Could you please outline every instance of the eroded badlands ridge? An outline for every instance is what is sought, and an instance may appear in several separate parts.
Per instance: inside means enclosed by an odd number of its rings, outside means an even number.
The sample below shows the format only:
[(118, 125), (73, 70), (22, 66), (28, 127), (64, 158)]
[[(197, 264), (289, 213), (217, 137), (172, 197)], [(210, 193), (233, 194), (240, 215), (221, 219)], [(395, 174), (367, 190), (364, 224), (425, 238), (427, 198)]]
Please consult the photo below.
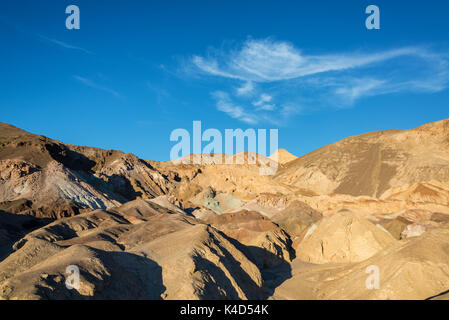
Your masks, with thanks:
[[(449, 120), (443, 120), (410, 130), (387, 130), (348, 138), (298, 158), (281, 149), (263, 162), (277, 160), (279, 168), (275, 176), (261, 176), (258, 171), (262, 163), (222, 165), (209, 161), (199, 165), (144, 160), (119, 151), (69, 145), (43, 136), (31, 134), (7, 124), (0, 124), (0, 298), (5, 299), (402, 299), (445, 298), (444, 292), (449, 290)], [(68, 290), (65, 285), (68, 265), (78, 265), (81, 277), (79, 289)], [(380, 278), (379, 288), (373, 290), (366, 287), (367, 267), (378, 267)], [(244, 159), (259, 158), (257, 154), (244, 153)]]

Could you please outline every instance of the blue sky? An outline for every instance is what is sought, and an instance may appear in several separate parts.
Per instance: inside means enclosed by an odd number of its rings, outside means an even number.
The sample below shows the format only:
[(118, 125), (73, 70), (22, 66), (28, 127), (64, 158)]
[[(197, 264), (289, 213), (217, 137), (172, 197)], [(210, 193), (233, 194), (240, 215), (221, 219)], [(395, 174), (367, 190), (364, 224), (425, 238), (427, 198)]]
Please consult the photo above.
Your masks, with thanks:
[[(192, 121), (201, 119), (203, 129), (250, 128), (279, 128), (279, 146), (299, 156), (348, 136), (375, 130), (412, 128), (424, 123), (449, 118), (449, 18), (449, 2), (440, 0), (420, 1), (259, 1), (251, 0), (177, 1), (105, 1), (41, 1), (5, 0), (0, 2), (0, 121), (4, 122), (69, 143), (131, 152), (145, 159), (168, 160), (173, 143), (169, 139), (171, 131), (177, 128), (192, 130)], [(65, 29), (65, 8), (71, 4), (79, 5), (81, 15), (81, 30)], [(380, 30), (367, 30), (365, 26), (365, 9), (370, 3), (380, 7)]]

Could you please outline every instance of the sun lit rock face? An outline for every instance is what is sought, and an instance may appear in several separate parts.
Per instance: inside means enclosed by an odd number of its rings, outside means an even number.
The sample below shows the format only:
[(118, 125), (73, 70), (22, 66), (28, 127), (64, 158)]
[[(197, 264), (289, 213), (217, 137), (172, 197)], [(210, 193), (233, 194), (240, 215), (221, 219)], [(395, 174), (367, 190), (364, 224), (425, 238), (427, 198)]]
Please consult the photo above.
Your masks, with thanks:
[(0, 208), (3, 201), (29, 201), (30, 205), (25, 213), (44, 218), (58, 218), (79, 213), (85, 209), (104, 209), (113, 207), (138, 198), (152, 198), (167, 193), (172, 186), (168, 180), (148, 163), (131, 154), (127, 154), (117, 151), (70, 145), (42, 136), (32, 134), (6, 124), (0, 123)]
[(432, 229), (436, 227), (434, 226), (423, 223), (414, 223), (406, 226), (404, 230), (402, 231), (401, 235), (401, 239), (405, 239), (415, 237), (421, 236), (423, 233), (430, 229)]
[[(204, 163), (188, 165), (144, 160), (123, 152), (69, 145), (41, 136), (37, 136), (0, 123), (0, 299), (266, 299), (424, 299), (444, 293), (449, 287), (448, 273), (449, 173), (449, 122), (445, 120), (408, 131), (393, 130), (370, 133), (345, 139), (298, 158), (281, 149), (271, 158), (245, 152), (227, 157), (232, 160), (242, 155), (243, 164), (221, 164), (219, 158), (210, 158)], [(65, 283), (66, 265), (77, 265), (81, 272), (81, 286), (76, 290), (66, 290)], [(379, 290), (366, 289), (367, 269), (378, 266), (381, 278)], [(274, 163), (277, 156), (279, 172), (273, 176), (259, 175), (264, 162)]]
[[(13, 252), (0, 262), (0, 298), (5, 299), (258, 299), (264, 297), (263, 282), (260, 270), (248, 257), (243, 247), (237, 247), (233, 242), (213, 227), (200, 222), (194, 218), (146, 200), (135, 200), (111, 211), (97, 210), (69, 218), (61, 219), (27, 234), (13, 245)], [(68, 291), (64, 284), (66, 268), (70, 265), (76, 265), (80, 271), (80, 288)]]
[[(449, 120), (442, 120), (410, 130), (390, 130), (373, 132), (347, 138), (330, 145), (325, 146), (308, 154), (288, 163), (276, 173), (276, 180), (287, 184), (314, 191), (319, 194), (339, 193), (357, 196), (362, 195), (381, 197), (388, 189), (401, 187), (405, 185), (434, 180), (441, 182), (449, 182), (449, 147), (448, 140), (449, 132), (448, 128)], [(432, 197), (435, 188), (428, 188), (424, 186), (416, 191), (422, 193), (424, 197)]]
[[(446, 291), (449, 286), (449, 256), (447, 248), (447, 239), (449, 232), (448, 228), (444, 227), (430, 230), (421, 236), (397, 242), (367, 260), (353, 265), (349, 265), (333, 273), (332, 280), (321, 282), (319, 298), (324, 299), (426, 299)], [(378, 290), (367, 290), (366, 283), (368, 274), (366, 271), (369, 266), (378, 266), (380, 279)]]
[(273, 153), (269, 158), (273, 160), (278, 162), (278, 163), (283, 165), (287, 163), (296, 159), (297, 159), (297, 157), (286, 150), (284, 149), (279, 149)]
[(261, 269), (277, 266), (285, 263), (291, 261), (293, 256), (293, 251), (291, 247), (291, 241), (288, 235), (277, 225), (259, 213), (254, 211), (241, 210), (236, 212), (222, 214), (207, 220), (207, 222), (233, 239), (246, 246), (246, 250), (254, 263)]
[(360, 218), (355, 214), (351, 212), (341, 212), (324, 218), (318, 223), (311, 226), (302, 240), (295, 248), (297, 257), (303, 261), (320, 264), (329, 263), (350, 263), (364, 260), (372, 256), (394, 242), (395, 240), (387, 231), (377, 227), (372, 223), (364, 218)]

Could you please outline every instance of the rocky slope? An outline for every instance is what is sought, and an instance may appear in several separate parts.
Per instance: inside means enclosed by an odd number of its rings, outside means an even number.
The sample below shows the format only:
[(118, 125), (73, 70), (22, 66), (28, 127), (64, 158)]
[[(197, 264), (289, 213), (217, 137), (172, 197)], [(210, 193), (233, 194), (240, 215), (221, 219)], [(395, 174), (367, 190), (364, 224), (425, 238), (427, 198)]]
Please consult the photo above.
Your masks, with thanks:
[[(0, 263), (0, 297), (4, 299), (65, 299), (69, 298), (118, 299), (188, 299), (217, 298), (239, 299), (263, 297), (262, 278), (259, 270), (241, 251), (216, 229), (184, 214), (164, 208), (148, 200), (136, 200), (109, 211), (97, 210), (73, 217), (59, 220), (28, 234), (14, 245), (15, 251)], [(65, 286), (66, 268), (71, 265), (79, 266), (81, 275), (79, 290), (68, 290)]]
[[(447, 248), (447, 239), (449, 230), (446, 226), (429, 232), (420, 237), (404, 241), (398, 241), (368, 259), (356, 263), (336, 265), (312, 265), (298, 261), (292, 265), (294, 276), (287, 280), (277, 288), (273, 298), (279, 299), (290, 299), (302, 296), (308, 299), (335, 299), (339, 300), (354, 299), (427, 299), (438, 295), (448, 290), (449, 282), (449, 252)], [(374, 266), (379, 272), (379, 284), (378, 289), (367, 284)]]
[(286, 150), (284, 149), (277, 149), (273, 154), (269, 156), (269, 158), (279, 163), (280, 164), (284, 165), (289, 162), (294, 160), (298, 158), (297, 157)]
[[(246, 152), (236, 155), (203, 155), (194, 163), (149, 161), (118, 151), (69, 145), (0, 123), (0, 299), (373, 299), (444, 299), (449, 288), (448, 252), (449, 194), (449, 119), (409, 130), (387, 130), (348, 138), (298, 158), (281, 149), (269, 158)], [(77, 266), (80, 271), (80, 288), (69, 290), (65, 284), (68, 266)], [(367, 269), (374, 267), (379, 269), (379, 288), (367, 288)], [(275, 175), (260, 174), (265, 167), (278, 167)], [(201, 155), (190, 155), (185, 160), (194, 160)], [(227, 159), (235, 164), (220, 164)]]
[(380, 197), (389, 189), (430, 180), (449, 181), (449, 120), (443, 120), (438, 122), (427, 124), (411, 130), (389, 130), (369, 133), (347, 138), (330, 145), (324, 147), (288, 163), (285, 168), (280, 170), (277, 174), (276, 180), (283, 183), (311, 190), (319, 194), (337, 193), (358, 196), (362, 195)]
[(84, 209), (106, 209), (139, 198), (150, 198), (167, 193), (171, 183), (148, 163), (132, 155), (117, 151), (67, 145), (43, 136), (31, 134), (9, 125), (0, 122), (0, 207), (16, 213), (24, 213), (39, 217), (58, 218), (77, 214)]

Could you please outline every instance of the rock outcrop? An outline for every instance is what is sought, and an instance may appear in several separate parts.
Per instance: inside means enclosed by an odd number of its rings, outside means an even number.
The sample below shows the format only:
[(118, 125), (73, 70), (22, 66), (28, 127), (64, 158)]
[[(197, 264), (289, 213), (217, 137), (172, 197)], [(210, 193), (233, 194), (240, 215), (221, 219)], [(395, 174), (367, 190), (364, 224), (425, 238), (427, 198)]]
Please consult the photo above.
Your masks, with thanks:
[[(0, 263), (0, 297), (4, 299), (205, 299), (256, 299), (264, 297), (263, 282), (259, 269), (246, 255), (216, 229), (188, 216), (160, 206), (149, 200), (136, 200), (111, 211), (98, 210), (59, 220), (28, 234), (14, 245), (15, 251)], [(78, 289), (68, 290), (65, 283), (68, 276), (66, 272), (69, 266), (76, 266), (80, 273), (80, 285)]]
[(309, 227), (302, 240), (296, 247), (296, 253), (298, 258), (304, 261), (318, 264), (331, 263), (350, 263), (365, 260), (384, 249), (395, 241), (391, 234), (380, 226), (375, 225), (366, 219), (348, 211), (339, 213), (326, 217)]

